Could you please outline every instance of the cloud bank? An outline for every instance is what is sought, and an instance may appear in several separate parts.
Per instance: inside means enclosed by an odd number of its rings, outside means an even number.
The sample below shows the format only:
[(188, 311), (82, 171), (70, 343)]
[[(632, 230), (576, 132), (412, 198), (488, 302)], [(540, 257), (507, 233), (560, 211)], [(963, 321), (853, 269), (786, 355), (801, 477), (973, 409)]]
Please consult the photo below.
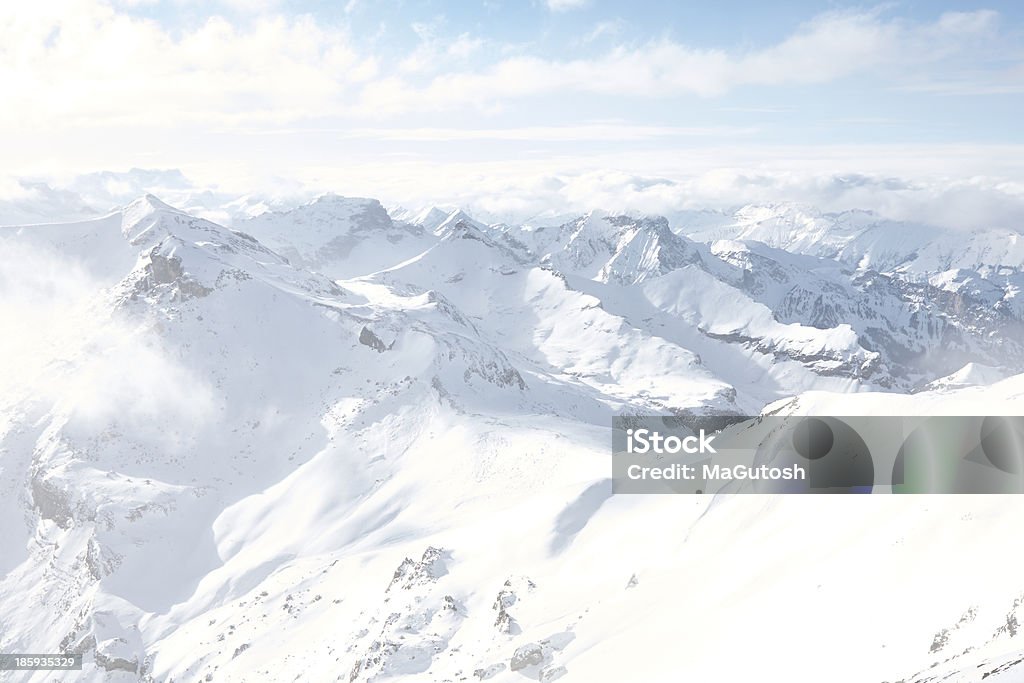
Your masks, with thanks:
[[(29, 5), (0, 19), (0, 74), (7, 104), (0, 112), (0, 125), (28, 127), (103, 125), (215, 124), (228, 126), (248, 122), (289, 122), (335, 116), (365, 118), (433, 110), (488, 109), (521, 99), (545, 96), (569, 97), (573, 93), (658, 98), (687, 94), (711, 98), (745, 87), (821, 84), (864, 73), (895, 83), (927, 75), (946, 59), (975, 57), (999, 32), (999, 15), (993, 11), (947, 12), (929, 23), (884, 16), (880, 11), (833, 11), (814, 17), (777, 42), (756, 47), (699, 48), (667, 38), (617, 45), (582, 58), (550, 57), (524, 52), (503, 57), (501, 49), (483, 58), (466, 61), (484, 46), (482, 38), (466, 33), (441, 39), (436, 26), (414, 25), (421, 42), (396, 58), (360, 44), (344, 24), (330, 23), (310, 15), (285, 15), (270, 5), (244, 21), (214, 14), (196, 26), (172, 30), (153, 20), (124, 12), (102, 0), (60, 0)], [(559, 0), (551, 9), (564, 10), (581, 3)]]
[(451, 165), (430, 182), (427, 170), (383, 164), (376, 169), (359, 166), (351, 175), (319, 177), (303, 182), (280, 183), (260, 190), (194, 182), (177, 170), (143, 170), (93, 173), (47, 183), (39, 178), (7, 184), (7, 195), (0, 191), (0, 224), (22, 223), (25, 216), (46, 217), (50, 220), (76, 220), (101, 214), (149, 192), (191, 212), (225, 224), (265, 211), (295, 206), (325, 192), (379, 198), (386, 206), (417, 209), (432, 205), (465, 208), (480, 219), (495, 222), (542, 222), (595, 209), (665, 215), (672, 218), (694, 210), (732, 210), (748, 204), (796, 203), (827, 212), (867, 210), (886, 218), (967, 230), (994, 228), (1024, 231), (1024, 183), (981, 176), (917, 178), (859, 173), (827, 173), (814, 168), (780, 169), (720, 168), (671, 177), (608, 169), (547, 171), (520, 167), (502, 171), (491, 166)]

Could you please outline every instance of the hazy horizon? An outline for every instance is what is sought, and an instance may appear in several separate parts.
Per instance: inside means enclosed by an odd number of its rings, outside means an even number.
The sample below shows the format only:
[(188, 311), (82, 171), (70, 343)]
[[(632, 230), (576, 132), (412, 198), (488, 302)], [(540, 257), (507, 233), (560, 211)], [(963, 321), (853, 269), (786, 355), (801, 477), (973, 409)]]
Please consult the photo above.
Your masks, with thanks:
[(81, 176), (106, 171), (109, 195), (127, 187), (160, 190), (119, 174), (138, 168), (182, 172), (177, 189), (274, 196), (308, 196), (320, 192), (377, 197), (389, 205), (472, 204), (484, 212), (525, 214), (602, 208), (659, 212), (792, 200), (831, 210), (866, 208), (893, 219), (917, 219), (960, 227), (1019, 228), (1024, 211), (1024, 141), (1018, 121), (1024, 95), (1024, 14), (1015, 3), (788, 3), (771, 7), (743, 1), (707, 8), (583, 0), (463, 5), (349, 2), (69, 0), (23, 8), (0, 19), (0, 69), (7, 105), (0, 113), (0, 202), (27, 198), (31, 181), (73, 191)]

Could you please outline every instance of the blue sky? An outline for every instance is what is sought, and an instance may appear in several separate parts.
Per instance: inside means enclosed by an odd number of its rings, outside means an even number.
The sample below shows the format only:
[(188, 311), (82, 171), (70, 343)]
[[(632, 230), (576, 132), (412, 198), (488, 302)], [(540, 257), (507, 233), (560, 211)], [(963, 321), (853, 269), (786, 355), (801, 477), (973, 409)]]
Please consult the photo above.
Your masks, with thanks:
[(1024, 7), (1012, 2), (890, 2), (879, 4), (789, 2), (613, 2), (602, 0), (427, 2), (352, 0), (54, 0), (0, 16), (0, 76), (9, 104), (0, 112), (1, 173), (36, 176), (133, 167), (180, 168), (204, 181), (279, 184), (285, 179), (402, 197), (425, 185), (440, 192), (440, 176), (499, 192), (591, 174), (695, 182), (712, 177), (770, 177), (770, 184), (786, 199), (794, 173), (813, 186), (826, 176), (853, 174), (885, 180), (968, 182), (980, 177), (1001, 193), (1019, 191), (1024, 103)]

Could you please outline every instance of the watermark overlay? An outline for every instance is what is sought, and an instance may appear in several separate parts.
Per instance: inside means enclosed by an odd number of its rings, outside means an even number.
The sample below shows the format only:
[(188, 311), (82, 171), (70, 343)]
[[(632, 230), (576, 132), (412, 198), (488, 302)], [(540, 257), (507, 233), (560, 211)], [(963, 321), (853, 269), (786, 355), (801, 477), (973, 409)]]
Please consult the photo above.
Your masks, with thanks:
[(71, 670), (78, 671), (82, 670), (82, 654), (0, 654), (0, 671), (48, 671)]
[(612, 444), (613, 493), (643, 493), (705, 494), (710, 493), (957, 493), (1024, 493), (1024, 417), (990, 416), (937, 416), (933, 417), (857, 416), (710, 416), (706, 417), (641, 415), (613, 417)]

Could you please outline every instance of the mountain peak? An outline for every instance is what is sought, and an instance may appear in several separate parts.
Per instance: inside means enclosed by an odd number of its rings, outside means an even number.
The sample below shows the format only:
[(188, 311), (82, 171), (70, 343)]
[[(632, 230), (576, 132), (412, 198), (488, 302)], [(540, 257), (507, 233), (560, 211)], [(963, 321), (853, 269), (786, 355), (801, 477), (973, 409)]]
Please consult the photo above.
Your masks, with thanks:
[(478, 232), (487, 229), (485, 225), (474, 219), (461, 209), (455, 209), (449, 213), (445, 219), (433, 230), (434, 234), (443, 237), (455, 231), (465, 231), (465, 229), (473, 229)]
[(433, 231), (447, 219), (450, 213), (442, 210), (435, 206), (428, 206), (412, 217), (411, 222), (424, 228), (429, 231)]
[(165, 210), (182, 213), (153, 194), (147, 193), (125, 205), (123, 211), (146, 211)]
[(167, 204), (154, 195), (148, 193), (124, 206), (120, 211), (122, 218), (122, 233), (127, 240), (134, 244), (141, 240), (159, 221), (159, 216), (169, 214), (183, 216), (187, 214)]
[(332, 207), (339, 207), (347, 209), (367, 207), (368, 208), (374, 208), (379, 207), (384, 210), (378, 199), (359, 197), (349, 197), (333, 193), (325, 193), (308, 202), (305, 206)]

